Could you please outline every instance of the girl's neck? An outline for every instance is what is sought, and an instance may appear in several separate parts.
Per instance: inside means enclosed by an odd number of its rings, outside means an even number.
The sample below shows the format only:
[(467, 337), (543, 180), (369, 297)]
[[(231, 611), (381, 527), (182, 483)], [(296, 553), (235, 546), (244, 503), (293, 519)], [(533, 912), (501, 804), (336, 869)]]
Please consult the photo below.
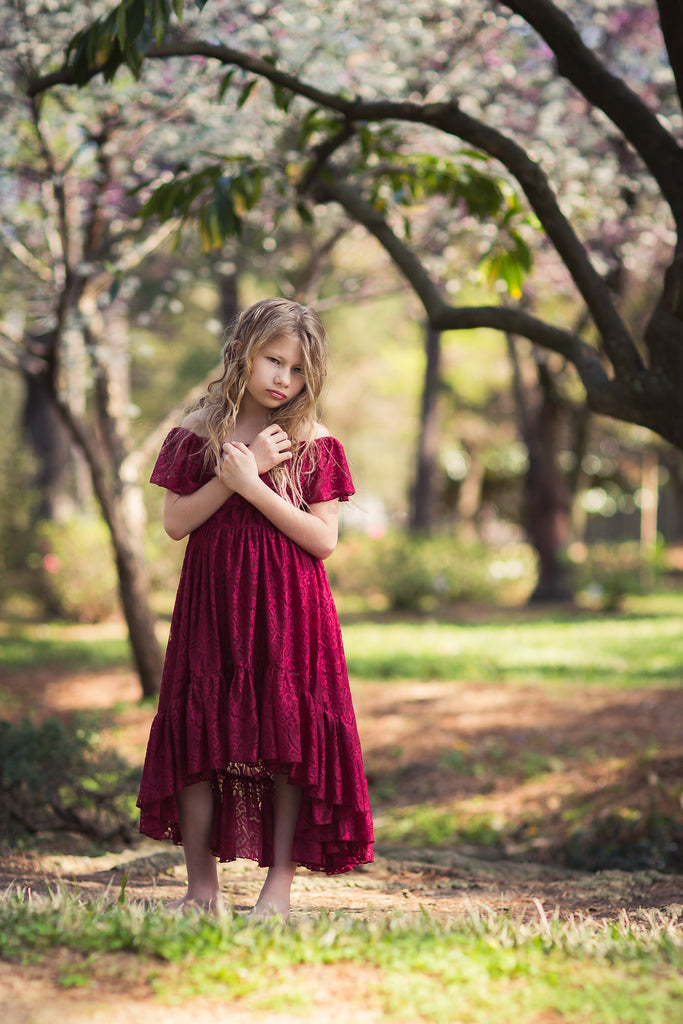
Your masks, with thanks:
[(240, 410), (237, 415), (235, 426), (232, 437), (228, 440), (239, 441), (249, 445), (261, 431), (268, 425), (270, 418), (263, 410), (253, 411)]

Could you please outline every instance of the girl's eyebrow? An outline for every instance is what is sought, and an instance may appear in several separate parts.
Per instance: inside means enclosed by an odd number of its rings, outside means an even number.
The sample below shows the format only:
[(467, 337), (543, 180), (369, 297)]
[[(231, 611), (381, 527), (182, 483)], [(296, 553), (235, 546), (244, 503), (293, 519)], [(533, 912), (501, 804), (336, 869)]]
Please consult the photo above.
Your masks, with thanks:
[[(287, 361), (278, 348), (267, 343), (262, 350), (266, 356), (278, 358), (282, 361)], [(301, 361), (292, 363), (293, 366), (300, 367), (303, 365)]]

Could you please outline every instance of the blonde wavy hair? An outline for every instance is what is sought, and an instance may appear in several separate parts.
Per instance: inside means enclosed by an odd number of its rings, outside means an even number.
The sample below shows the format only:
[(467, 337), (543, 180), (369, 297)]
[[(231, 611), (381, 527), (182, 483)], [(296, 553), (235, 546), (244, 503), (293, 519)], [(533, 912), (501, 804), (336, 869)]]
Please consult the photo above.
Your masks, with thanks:
[(226, 331), (222, 354), (223, 374), (208, 385), (207, 392), (193, 407), (200, 410), (207, 435), (204, 456), (206, 465), (215, 463), (220, 456), (224, 440), (234, 432), (238, 413), (252, 369), (253, 359), (260, 349), (283, 335), (297, 337), (301, 343), (304, 386), (298, 395), (271, 412), (268, 423), (277, 422), (293, 442), (293, 459), (269, 470), (276, 491), (297, 505), (304, 504), (302, 496), (302, 468), (305, 456), (310, 455), (309, 466), (314, 467), (317, 406), (326, 377), (329, 342), (324, 325), (316, 311), (284, 298), (270, 298), (258, 302), (242, 312)]

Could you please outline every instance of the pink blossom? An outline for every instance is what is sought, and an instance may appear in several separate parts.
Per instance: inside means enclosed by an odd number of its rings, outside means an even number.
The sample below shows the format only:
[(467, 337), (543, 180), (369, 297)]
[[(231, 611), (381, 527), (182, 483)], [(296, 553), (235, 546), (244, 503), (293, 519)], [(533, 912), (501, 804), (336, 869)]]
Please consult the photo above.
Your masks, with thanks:
[(61, 568), (61, 561), (54, 553), (48, 553), (43, 556), (42, 564), (45, 571), (51, 574), (55, 574), (59, 572)]

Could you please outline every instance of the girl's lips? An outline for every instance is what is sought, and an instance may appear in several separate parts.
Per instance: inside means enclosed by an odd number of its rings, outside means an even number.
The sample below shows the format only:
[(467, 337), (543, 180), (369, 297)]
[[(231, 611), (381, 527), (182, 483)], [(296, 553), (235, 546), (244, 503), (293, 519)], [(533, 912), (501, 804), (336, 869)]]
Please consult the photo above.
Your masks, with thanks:
[(283, 399), (287, 396), (281, 392), (273, 389), (268, 389), (268, 393), (273, 397), (277, 399)]

